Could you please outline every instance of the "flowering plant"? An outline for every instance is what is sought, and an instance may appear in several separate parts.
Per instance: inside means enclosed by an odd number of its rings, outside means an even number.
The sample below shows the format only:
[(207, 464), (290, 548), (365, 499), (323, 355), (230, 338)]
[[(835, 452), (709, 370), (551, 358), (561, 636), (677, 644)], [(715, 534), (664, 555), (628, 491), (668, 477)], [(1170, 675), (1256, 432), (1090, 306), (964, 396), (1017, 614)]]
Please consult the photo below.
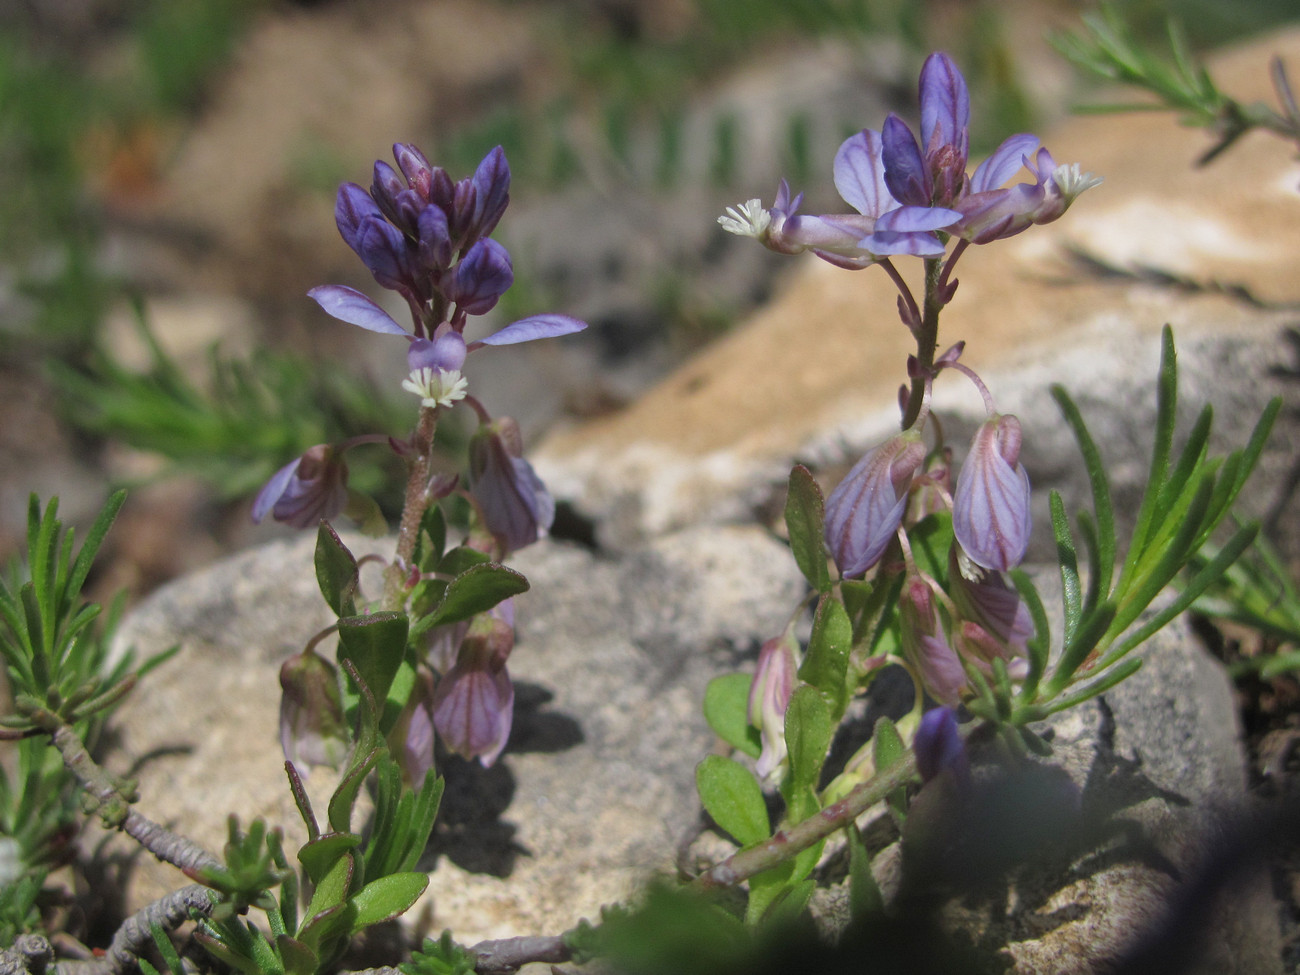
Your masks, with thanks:
[[(939, 316), (958, 291), (954, 269), (964, 253), (1056, 219), (1098, 179), (1055, 161), (1034, 135), (1012, 135), (969, 174), (969, 97), (961, 73), (946, 54), (932, 54), (920, 74), (920, 138), (896, 115), (845, 140), (833, 162), (834, 183), (852, 212), (806, 216), (784, 180), (770, 208), (753, 199), (720, 217), (722, 227), (787, 255), (807, 251), (846, 271), (879, 266), (898, 288), (899, 317), (917, 342), (899, 392), (900, 432), (868, 450), (827, 496), (806, 467), (791, 471), (784, 514), (791, 550), (809, 591), (759, 653), (755, 673), (726, 674), (709, 684), (704, 713), (732, 753), (705, 757), (695, 775), (704, 808), (741, 849), (685, 879), (690, 917), (731, 950), (753, 948), (752, 931), (772, 929), (805, 910), (826, 839), (845, 831), (854, 908), (862, 915), (881, 903), (854, 820), (882, 800), (902, 823), (913, 865), (934, 852), (921, 841), (976, 784), (966, 742), (978, 734), (1013, 754), (1050, 752), (1035, 723), (1107, 691), (1142, 665), (1132, 652), (1222, 576), (1256, 533), (1245, 525), (1202, 561), (1180, 595), (1143, 620), (1139, 617), (1223, 522), (1258, 458), (1279, 405), (1270, 405), (1244, 449), (1210, 458), (1208, 410), (1174, 456), (1176, 365), (1171, 333), (1164, 332), (1151, 470), (1128, 550), (1121, 556), (1106, 469), (1080, 412), (1063, 388), (1053, 392), (1078, 443), (1092, 488), (1092, 510), (1071, 521), (1058, 494), (1050, 497), (1050, 528), (1061, 565), (1063, 634), (1054, 648), (1044, 604), (1022, 565), (1033, 530), (1023, 428), (962, 359), (963, 341), (939, 351)], [(172, 975), (186, 969), (162, 931), (198, 918), (197, 941), (221, 964), (249, 975), (309, 975), (335, 969), (355, 933), (407, 911), (429, 882), (416, 865), (432, 831), (444, 783), (436, 774), (435, 744), (487, 766), (498, 760), (512, 730), (515, 597), (529, 585), (505, 560), (548, 534), (556, 505), (524, 455), (518, 424), (490, 414), (469, 386), (468, 356), (483, 349), (580, 332), (583, 322), (557, 314), (530, 315), (475, 341), (464, 337), (471, 318), (489, 313), (514, 279), (509, 253), (491, 237), (509, 202), (510, 171), (499, 147), (458, 182), (407, 143), (394, 146), (396, 167), (377, 161), (371, 187), (340, 187), (334, 214), (342, 238), (410, 313), (409, 329), (369, 296), (340, 284), (317, 287), (309, 295), (334, 319), (408, 342), (403, 388), (418, 398), (412, 432), (400, 439), (375, 433), (312, 447), (280, 469), (255, 498), (252, 516), (316, 530), (315, 577), (337, 621), (282, 664), (280, 728), (287, 778), (309, 835), (292, 868), (277, 830), (233, 820), (220, 858), (135, 811), (133, 785), (99, 769), (84, 745), (96, 722), (133, 684), (125, 662), (103, 674), (102, 646), (87, 636), (98, 607), (80, 606), (80, 587), (122, 498), (115, 497), (76, 556), (51, 507), (30, 506), (30, 581), (0, 590), (0, 645), (16, 707), (0, 720), (0, 738), (49, 739), (63, 761), (53, 774), (25, 751), (34, 823), (0, 853), (45, 862), (68, 813), (59, 800), (65, 768), (100, 817), (197, 881), (132, 917), (88, 974), (118, 975), (154, 940)], [(512, 971), (531, 961), (566, 962), (646, 943), (645, 918), (682, 922), (681, 901), (653, 890), (641, 915), (611, 909), (599, 929), (584, 924), (563, 936), (509, 939), (461, 949), (446, 935), (402, 969), (410, 975)], [(376, 505), (351, 487), (345, 455), (361, 445), (384, 445), (407, 464), (404, 508), (378, 593), (365, 593), (358, 561), (330, 523), (341, 514), (378, 529)], [(891, 665), (911, 676), (914, 706), (897, 722), (880, 718), (866, 743), (832, 777), (826, 770), (831, 742), (853, 705)], [(930, 410), (935, 382), (960, 375), (980, 392), (986, 412), (959, 467)], [(464, 471), (440, 469), (432, 448), (441, 417), (468, 408), (477, 419)], [(342, 768), (323, 820), (314, 813), (301, 780), (315, 764)], [(10, 933), (34, 912), (34, 887), (25, 881), (0, 898), (0, 930)], [(29, 938), (0, 955), (0, 971), (43, 971), (52, 951)], [(370, 781), (376, 808), (368, 828), (354, 827), (355, 805)], [(742, 921), (709, 895), (746, 885)], [(897, 263), (922, 261), (919, 300)], [(254, 906), (266, 915), (263, 929), (243, 919)], [(333, 660), (320, 650), (328, 636), (338, 641)], [(775, 818), (763, 790), (780, 794)]]

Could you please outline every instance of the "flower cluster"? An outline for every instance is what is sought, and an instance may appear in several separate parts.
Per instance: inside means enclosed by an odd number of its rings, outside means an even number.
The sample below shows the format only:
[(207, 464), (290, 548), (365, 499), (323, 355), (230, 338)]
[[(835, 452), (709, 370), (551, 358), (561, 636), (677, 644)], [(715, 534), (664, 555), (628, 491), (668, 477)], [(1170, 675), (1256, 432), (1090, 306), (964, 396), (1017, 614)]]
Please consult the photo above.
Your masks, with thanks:
[[(470, 391), (463, 371), (468, 355), (480, 349), (570, 334), (586, 327), (580, 320), (554, 314), (534, 315), (512, 323), (480, 340), (467, 342), (464, 333), (470, 318), (489, 313), (514, 280), (507, 249), (490, 237), (509, 203), (510, 170), (500, 146), (488, 153), (471, 176), (457, 182), (410, 144), (394, 146), (395, 167), (378, 160), (369, 189), (347, 182), (338, 191), (334, 215), (339, 232), (381, 286), (400, 295), (410, 312), (410, 328), (404, 328), (373, 300), (351, 287), (325, 284), (308, 293), (332, 317), (375, 333), (406, 338), (408, 374), (400, 386), (420, 398), (419, 422), (408, 440), (372, 434), (337, 445), (317, 445), (274, 474), (252, 506), (255, 521), (269, 516), (297, 527), (312, 527), (343, 512), (366, 511), (363, 499), (348, 489), (344, 451), (362, 443), (387, 443), (409, 466), (407, 497), (396, 557), (390, 565), (383, 609), (408, 609), (415, 587), (428, 580), (450, 581), (415, 563), (416, 538), (425, 509), (455, 491), (465, 498), (471, 514), (467, 544), (476, 565), (485, 556), (496, 563), (546, 535), (554, 519), (555, 503), (523, 454), (518, 425), (508, 417), (494, 418)], [(505, 747), (511, 728), (514, 693), (505, 664), (514, 644), (514, 611), (508, 599), (466, 621), (435, 627), (424, 640), (426, 651), (392, 740), (403, 742), (402, 764), (415, 782), (433, 765), (435, 734), (452, 751), (490, 765)], [(334, 666), (309, 650), (294, 657), (283, 669), (282, 738), (287, 758), (306, 765), (336, 761), (345, 737)], [(465, 475), (434, 473), (429, 462), (437, 416), (463, 402), (473, 410), (480, 424), (471, 438)]]
[[(920, 76), (920, 140), (900, 117), (890, 113), (880, 131), (865, 129), (843, 142), (834, 160), (835, 188), (856, 213), (799, 215), (800, 195), (791, 199), (789, 186), (782, 180), (773, 206), (765, 209), (757, 198), (730, 210), (718, 222), (731, 233), (753, 237), (775, 251), (788, 254), (809, 251), (838, 266), (860, 269), (898, 254), (934, 258), (943, 256), (949, 235), (978, 245), (1011, 236), (1033, 225), (1057, 220), (1079, 194), (1100, 182), (1073, 165), (1058, 165), (1034, 135), (1020, 134), (1009, 137), (969, 175), (969, 94), (963, 77), (948, 55), (936, 52), (927, 59)], [(1023, 166), (1033, 174), (1035, 182), (1005, 185)]]

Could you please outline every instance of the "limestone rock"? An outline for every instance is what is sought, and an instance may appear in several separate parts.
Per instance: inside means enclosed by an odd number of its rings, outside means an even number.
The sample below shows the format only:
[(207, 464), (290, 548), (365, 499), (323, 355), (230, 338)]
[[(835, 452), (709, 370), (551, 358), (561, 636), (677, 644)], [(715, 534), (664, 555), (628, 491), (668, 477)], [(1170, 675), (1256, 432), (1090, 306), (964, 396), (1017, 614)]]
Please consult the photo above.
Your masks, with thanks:
[[(692, 770), (714, 742), (700, 711), (706, 681), (739, 666), (740, 657), (780, 628), (802, 592), (800, 575), (781, 543), (756, 527), (702, 527), (659, 539), (615, 562), (560, 543), (543, 543), (521, 553), (514, 562), (534, 587), (516, 601), (520, 640), (509, 664), (518, 693), (511, 745), (491, 770), (453, 759), (443, 768), (448, 782), (438, 829), (424, 866), (434, 872), (426, 901), (435, 925), (451, 927), (462, 940), (561, 931), (627, 893), (654, 870), (671, 869), (676, 845), (698, 816)], [(305, 838), (286, 788), (277, 734), (278, 664), (330, 621), (311, 572), (312, 538), (265, 546), (178, 581), (143, 603), (125, 623), (118, 642), (147, 654), (180, 642), (182, 653), (151, 675), (115, 716), (117, 757), (136, 763), (143, 812), (219, 852), (230, 811), (284, 825), (290, 851)], [(176, 870), (139, 857), (128, 900), (137, 907), (182, 882)], [(320, 804), (334, 783), (318, 769), (307, 784)]]

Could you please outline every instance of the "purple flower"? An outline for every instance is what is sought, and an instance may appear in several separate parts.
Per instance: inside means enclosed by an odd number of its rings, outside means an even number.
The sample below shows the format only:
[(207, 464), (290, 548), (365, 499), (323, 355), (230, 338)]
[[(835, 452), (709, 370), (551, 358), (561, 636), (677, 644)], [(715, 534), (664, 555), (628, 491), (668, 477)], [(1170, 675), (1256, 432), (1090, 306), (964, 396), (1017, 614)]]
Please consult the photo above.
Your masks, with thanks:
[(957, 724), (955, 711), (947, 706), (930, 709), (922, 716), (913, 740), (913, 748), (922, 782), (927, 783), (946, 770), (950, 770), (962, 781), (968, 781), (970, 772), (968, 755)]
[[(801, 197), (791, 198), (783, 180), (774, 205), (766, 210), (757, 199), (729, 209), (718, 221), (730, 233), (753, 237), (779, 253), (810, 251), (839, 267), (861, 268), (898, 253), (937, 259), (946, 249), (936, 232), (955, 234), (975, 243), (984, 243), (1057, 218), (1078, 194), (1100, 182), (1073, 166), (1057, 166), (1043, 149), (1033, 162), (1029, 161), (1040, 140), (1024, 133), (1010, 137), (968, 178), (970, 106), (965, 78), (949, 56), (940, 52), (929, 55), (919, 77), (920, 140), (902, 120), (891, 112), (880, 131), (866, 129), (846, 140), (834, 158), (835, 186), (856, 214), (801, 216), (797, 213)], [(1025, 164), (1037, 176), (1037, 183), (1001, 188)]]
[(1014, 586), (1008, 583), (1003, 573), (978, 566), (963, 555), (959, 545), (950, 548), (947, 589), (962, 623), (959, 650), (968, 649), (977, 657), (986, 661), (991, 660), (990, 651), (1004, 659), (1027, 657), (1027, 642), (1034, 634), (1034, 627), (1027, 607)]
[(907, 431), (872, 449), (860, 460), (833, 491), (826, 502), (825, 541), (843, 577), (860, 575), (875, 564), (882, 556), (901, 524), (913, 478), (927, 454), (918, 431)]
[(416, 676), (416, 686), (389, 738), (390, 742), (402, 742), (397, 758), (405, 780), (419, 788), (428, 772), (433, 768), (435, 733), (432, 708), (434, 696), (432, 675), (422, 669)]
[(456, 663), (438, 683), (434, 693), (432, 711), (434, 725), (438, 734), (450, 750), (468, 759), (478, 758), (483, 767), (491, 767), (507, 743), (512, 725), (514, 691), (506, 667), (506, 660), (513, 646), (513, 629), (503, 621), (488, 614), (479, 614), (472, 621), (458, 651)]
[(761, 734), (762, 750), (757, 762), (757, 771), (762, 778), (771, 779), (783, 766), (787, 757), (784, 718), (796, 683), (799, 664), (799, 647), (790, 628), (782, 634), (765, 642), (760, 649), (757, 666), (748, 701), (748, 721)]
[(310, 649), (289, 657), (279, 670), (282, 693), (280, 708), (280, 736), (284, 756), (304, 775), (310, 766), (322, 765), (338, 766), (346, 755), (348, 743), (335, 667)]
[(269, 512), (276, 520), (297, 528), (315, 527), (321, 520), (330, 520), (344, 510), (348, 503), (347, 466), (340, 452), (330, 445), (321, 444), (310, 448), (302, 455), (278, 471), (257, 495), (252, 508), (252, 520), (259, 524)]
[(1019, 461), (1022, 437), (1020, 423), (1013, 415), (992, 414), (977, 430), (968, 455), (959, 473), (953, 499), (953, 529), (957, 540), (970, 559), (983, 568), (1004, 571), (1019, 564), (1025, 555), (1031, 530), (1030, 491), (1028, 476)]
[(504, 417), (489, 424), (481, 425), (469, 442), (468, 488), (482, 518), (484, 526), (502, 549), (502, 556), (531, 544), (545, 535), (554, 520), (555, 508), (553, 499), (528, 462), (522, 458), (522, 443), (517, 423), (512, 418)]
[(949, 643), (942, 627), (931, 586), (926, 579), (910, 572), (905, 581), (899, 609), (900, 636), (903, 652), (915, 678), (934, 699), (944, 705), (956, 706), (967, 683), (966, 673), (960, 659)]
[[(428, 634), (426, 642), (427, 662), (438, 674), (447, 674), (455, 664), (461, 644), (469, 630), (470, 620), (466, 620), (436, 627)], [(487, 611), (489, 615), (501, 621), (513, 631), (515, 619), (512, 598), (507, 598)]]

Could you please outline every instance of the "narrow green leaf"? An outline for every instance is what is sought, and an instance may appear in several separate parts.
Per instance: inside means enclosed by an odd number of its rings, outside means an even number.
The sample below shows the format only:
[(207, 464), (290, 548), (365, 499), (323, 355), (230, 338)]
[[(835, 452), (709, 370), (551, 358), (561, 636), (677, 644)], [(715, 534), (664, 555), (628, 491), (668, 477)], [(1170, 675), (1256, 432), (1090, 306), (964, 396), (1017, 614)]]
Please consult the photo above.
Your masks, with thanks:
[(419, 547), (417, 554), (420, 565), (424, 571), (431, 571), (441, 558), (445, 549), (447, 528), (445, 516), (439, 504), (432, 504), (426, 510), (422, 520)]
[(883, 896), (871, 870), (870, 857), (862, 837), (857, 828), (850, 824), (845, 831), (850, 854), (849, 877), (849, 896), (850, 914), (852, 918), (858, 919), (877, 914), (884, 909)]
[(799, 678), (822, 693), (828, 707), (831, 720), (838, 721), (847, 706), (852, 689), (846, 686), (846, 675), (853, 634), (850, 620), (841, 603), (830, 594), (824, 594), (818, 602), (807, 652), (799, 671)]
[(877, 771), (889, 769), (906, 752), (906, 747), (893, 721), (885, 716), (881, 716), (874, 725), (872, 742), (874, 766)]
[(786, 795), (788, 805), (793, 805), (793, 795), (800, 790), (816, 790), (833, 732), (831, 716), (822, 695), (815, 687), (805, 684), (795, 690), (788, 705), (785, 717), (785, 731), (790, 767), (788, 782), (791, 792)]
[(716, 734), (729, 744), (751, 757), (757, 758), (761, 753), (761, 740), (759, 732), (748, 722), (748, 700), (753, 679), (752, 675), (741, 673), (733, 673), (717, 677), (710, 681), (706, 689), (703, 708), (707, 722)]
[(331, 525), (323, 520), (319, 526), (314, 557), (316, 576), (322, 597), (338, 617), (347, 617), (355, 615), (355, 598), (359, 580), (356, 560)]
[(66, 582), (66, 591), (71, 595), (79, 594), (105, 537), (110, 529), (126, 498), (126, 490), (118, 490), (112, 494), (92, 525), (73, 565), (71, 574)]
[(1034, 626), (1034, 635), (1027, 643), (1029, 658), (1029, 672), (1022, 687), (1021, 698), (1025, 702), (1033, 700), (1042, 677), (1046, 671), (1050, 654), (1050, 625), (1041, 599), (1028, 575), (1022, 570), (1016, 569), (1009, 574), (1027, 608)]
[(309, 797), (298, 773), (292, 762), (286, 760), (285, 768), (294, 800), (308, 833), (308, 840), (315, 840), (320, 834), (320, 830), (311, 805)]
[(1163, 512), (1173, 508), (1177, 499), (1183, 494), (1196, 472), (1204, 462), (1213, 418), (1213, 407), (1206, 403), (1200, 412), (1161, 493), (1154, 516), (1158, 519), (1163, 518)]
[(1064, 613), (1064, 638), (1067, 643), (1072, 639), (1078, 628), (1082, 600), (1075, 545), (1060, 494), (1053, 489), (1048, 497), (1062, 584), (1062, 598)]
[(351, 933), (355, 934), (368, 926), (395, 918), (406, 913), (427, 887), (429, 878), (424, 873), (406, 872), (380, 878), (370, 883), (350, 899), (356, 911), (351, 923)]
[(791, 550), (797, 565), (813, 589), (823, 594), (834, 584), (829, 571), (824, 540), (824, 501), (820, 488), (808, 469), (797, 464), (790, 472), (787, 500), (784, 513)]
[(1091, 585), (1103, 599), (1108, 594), (1116, 556), (1116, 540), (1113, 507), (1107, 469), (1077, 406), (1062, 386), (1052, 386), (1051, 392), (1072, 431), (1083, 458), (1089, 479), (1097, 530), (1097, 542), (1096, 555), (1100, 573), (1092, 578)]
[(1121, 661), (1108, 669), (1099, 678), (1076, 689), (1070, 694), (1052, 702), (1047, 708), (1049, 713), (1057, 713), (1071, 708), (1105, 692), (1133, 674), (1141, 667), (1143, 660), (1139, 657), (1131, 657)]
[(717, 824), (745, 847), (767, 840), (771, 833), (771, 827), (760, 784), (749, 770), (737, 762), (717, 755), (709, 755), (696, 767), (696, 784), (704, 808)]
[(349, 833), (351, 826), (351, 815), (358, 795), (367, 775), (382, 751), (382, 746), (373, 749), (359, 762), (354, 761), (340, 782), (330, 801), (328, 809), (328, 818), (331, 828), (338, 833)]
[(1063, 650), (1054, 672), (1047, 685), (1046, 696), (1051, 699), (1062, 691), (1088, 656), (1098, 645), (1114, 622), (1115, 606), (1105, 601), (1093, 613), (1083, 618), (1073, 640), (1068, 643)]
[(1161, 362), (1157, 380), (1157, 402), (1152, 453), (1147, 482), (1132, 535), (1132, 540), (1121, 575), (1121, 589), (1135, 569), (1138, 559), (1146, 549), (1153, 526), (1157, 503), (1165, 483), (1176, 418), (1177, 388), (1177, 363), (1171, 328), (1166, 325), (1162, 331)]

